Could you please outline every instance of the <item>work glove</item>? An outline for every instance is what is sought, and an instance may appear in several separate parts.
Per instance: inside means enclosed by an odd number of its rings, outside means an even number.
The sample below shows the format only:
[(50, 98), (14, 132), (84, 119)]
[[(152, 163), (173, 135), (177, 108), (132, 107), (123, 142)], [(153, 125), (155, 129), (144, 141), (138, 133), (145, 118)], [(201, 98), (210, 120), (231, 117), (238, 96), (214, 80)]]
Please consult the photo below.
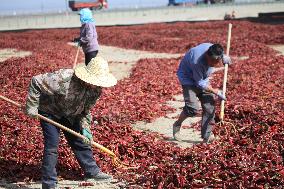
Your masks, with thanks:
[(90, 142), (93, 141), (93, 137), (91, 131), (89, 127), (89, 125), (83, 124), (82, 127), (82, 135), (86, 137), (87, 139), (88, 140), (84, 140), (84, 143), (88, 144), (92, 143)]
[(27, 115), (33, 118), (37, 118), (38, 116), (37, 117), (38, 113), (38, 109), (36, 108), (27, 108), (25, 111), (26, 115)]
[(80, 36), (79, 38), (75, 38), (74, 37), (73, 42), (78, 44), (78, 46), (82, 46), (82, 44), (80, 40)]
[(227, 64), (229, 65), (232, 64), (231, 58), (229, 56), (225, 55), (223, 55), (223, 63), (224, 65)]
[(77, 46), (82, 47), (82, 43), (79, 41), (77, 44)]
[(221, 90), (219, 90), (217, 94), (217, 95), (219, 98), (220, 99), (226, 101), (226, 99), (225, 95), (223, 95)]
[(76, 38), (75, 39), (74, 37), (73, 42), (77, 43), (80, 42), (80, 37)]

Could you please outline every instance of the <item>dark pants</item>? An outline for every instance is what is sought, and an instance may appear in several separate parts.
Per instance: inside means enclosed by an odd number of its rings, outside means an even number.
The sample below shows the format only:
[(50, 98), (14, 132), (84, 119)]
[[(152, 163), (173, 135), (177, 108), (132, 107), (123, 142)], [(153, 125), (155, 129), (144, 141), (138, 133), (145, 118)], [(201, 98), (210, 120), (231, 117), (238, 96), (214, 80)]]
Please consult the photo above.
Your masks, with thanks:
[(91, 60), (91, 59), (96, 57), (98, 53), (98, 51), (91, 51), (93, 52), (89, 52), (85, 53), (85, 64), (88, 65), (88, 64)]
[[(43, 131), (44, 139), (44, 150), (42, 166), (42, 188), (47, 189), (56, 186), (57, 182), (57, 176), (56, 167), (58, 155), (58, 148), (60, 132), (60, 129), (56, 127), (51, 124), (41, 120), (40, 123)], [(93, 155), (91, 147), (83, 142), (80, 138), (74, 136), (64, 131), (63, 132), (65, 137), (72, 149), (81, 167), (84, 171), (86, 176), (92, 176), (97, 174), (100, 170), (95, 161)], [(74, 123), (72, 126), (67, 119), (63, 118), (59, 120), (53, 116), (42, 112), (40, 114), (61, 124), (77, 132), (80, 132), (80, 127), (79, 123)]]
[(184, 105), (183, 111), (188, 117), (192, 117), (196, 115), (199, 107), (198, 103), (198, 99), (200, 100), (202, 108), (202, 114), (201, 133), (201, 137), (204, 139), (208, 139), (212, 131), (212, 123), (214, 122), (215, 110), (215, 102), (214, 97), (212, 93), (208, 93), (196, 87), (184, 85), (182, 86), (183, 90), (183, 94), (185, 102), (185, 107)]

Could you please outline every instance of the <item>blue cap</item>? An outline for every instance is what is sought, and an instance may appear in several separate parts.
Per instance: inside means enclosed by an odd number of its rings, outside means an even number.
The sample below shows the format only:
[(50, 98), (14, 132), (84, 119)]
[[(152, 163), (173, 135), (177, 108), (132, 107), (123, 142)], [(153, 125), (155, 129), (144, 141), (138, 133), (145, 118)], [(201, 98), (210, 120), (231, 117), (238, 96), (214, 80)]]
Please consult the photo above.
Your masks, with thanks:
[(94, 17), (93, 19), (92, 11), (88, 8), (84, 8), (80, 10), (79, 14), (80, 16), (80, 20), (82, 24), (85, 23), (95, 22), (94, 21)]

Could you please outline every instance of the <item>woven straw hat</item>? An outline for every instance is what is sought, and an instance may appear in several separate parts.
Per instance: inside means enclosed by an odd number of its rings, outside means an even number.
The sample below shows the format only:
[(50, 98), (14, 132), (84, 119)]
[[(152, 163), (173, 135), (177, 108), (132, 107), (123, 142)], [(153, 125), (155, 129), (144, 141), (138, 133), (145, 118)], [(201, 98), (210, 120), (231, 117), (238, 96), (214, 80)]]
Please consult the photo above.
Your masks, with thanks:
[(75, 67), (75, 75), (82, 80), (87, 83), (97, 86), (105, 87), (109, 87), (113, 86), (117, 84), (117, 79), (110, 73), (108, 63), (107, 61), (100, 57), (96, 57), (91, 60), (87, 66), (86, 67), (85, 63), (79, 64)]

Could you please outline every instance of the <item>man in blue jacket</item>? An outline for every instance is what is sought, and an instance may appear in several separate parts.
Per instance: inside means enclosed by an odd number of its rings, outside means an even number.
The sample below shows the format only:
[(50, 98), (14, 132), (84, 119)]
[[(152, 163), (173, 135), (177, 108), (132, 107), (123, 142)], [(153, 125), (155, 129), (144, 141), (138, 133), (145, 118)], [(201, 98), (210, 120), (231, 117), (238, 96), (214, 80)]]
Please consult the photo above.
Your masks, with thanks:
[(212, 132), (212, 127), (211, 122), (215, 121), (214, 120), (215, 110), (215, 104), (214, 95), (218, 96), (222, 100), (226, 100), (226, 97), (222, 95), (222, 91), (211, 86), (209, 80), (209, 76), (213, 73), (215, 68), (223, 64), (230, 64), (231, 60), (229, 56), (224, 55), (224, 50), (220, 44), (203, 43), (192, 48), (186, 53), (184, 57), (180, 63), (177, 73), (178, 78), (182, 86), (184, 99), (185, 103), (183, 110), (178, 119), (173, 126), (173, 135), (176, 140), (177, 138), (177, 134), (179, 134), (182, 123), (186, 118), (196, 116), (198, 109), (198, 98), (201, 102), (202, 110), (201, 136), (204, 143), (206, 143), (214, 140), (214, 135), (210, 133)]

